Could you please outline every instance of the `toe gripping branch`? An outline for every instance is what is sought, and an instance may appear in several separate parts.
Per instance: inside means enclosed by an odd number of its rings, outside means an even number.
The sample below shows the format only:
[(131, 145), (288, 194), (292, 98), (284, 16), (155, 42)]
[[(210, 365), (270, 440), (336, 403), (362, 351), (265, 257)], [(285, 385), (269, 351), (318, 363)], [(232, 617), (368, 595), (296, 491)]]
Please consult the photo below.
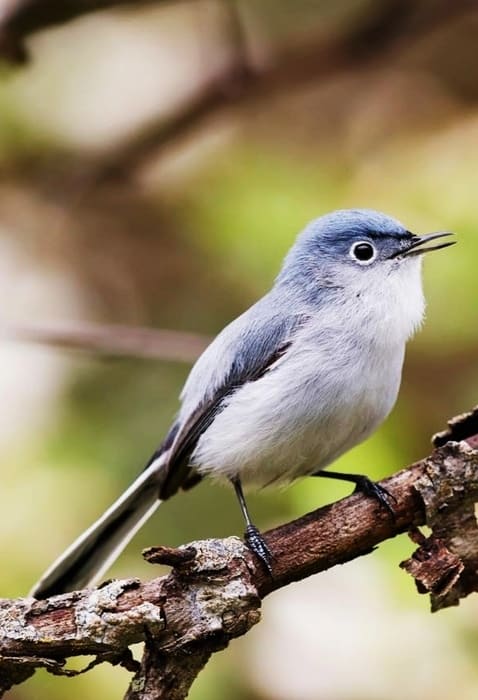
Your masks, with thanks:
[(248, 524), (244, 536), (245, 541), (249, 549), (259, 558), (271, 577), (272, 577), (272, 565), (273, 557), (264, 539), (256, 526), (252, 524)]
[(376, 500), (390, 515), (395, 520), (395, 512), (393, 506), (397, 501), (395, 497), (384, 487), (365, 476), (360, 476), (357, 478), (355, 492), (360, 492)]

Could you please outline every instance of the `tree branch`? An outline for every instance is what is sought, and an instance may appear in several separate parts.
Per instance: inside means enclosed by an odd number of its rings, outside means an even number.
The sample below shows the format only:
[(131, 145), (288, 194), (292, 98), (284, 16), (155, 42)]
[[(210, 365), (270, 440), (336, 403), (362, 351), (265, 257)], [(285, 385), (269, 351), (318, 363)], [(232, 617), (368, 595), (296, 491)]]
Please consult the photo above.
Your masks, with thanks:
[(254, 65), (250, 60), (244, 43), (237, 40), (239, 17), (229, 23), (232, 53), (231, 60), (223, 74), (207, 82), (168, 121), (163, 118), (152, 121), (141, 128), (127, 141), (92, 163), (91, 175), (85, 175), (84, 187), (86, 193), (99, 185), (120, 180), (139, 170), (150, 159), (158, 156), (164, 148), (174, 146), (202, 128), (212, 120), (229, 113), (233, 109), (245, 108), (260, 101), (269, 100), (313, 83), (319, 84), (346, 70), (355, 70), (387, 61), (391, 63), (397, 52), (437, 30), (464, 16), (473, 9), (470, 0), (457, 0), (453, 3), (440, 0), (431, 8), (411, 0), (389, 0), (375, 3), (372, 11), (366, 12), (343, 32), (284, 47), (276, 47), (266, 65)]
[(0, 337), (10, 340), (83, 351), (111, 356), (122, 356), (193, 363), (210, 343), (212, 339), (204, 335), (186, 332), (137, 326), (129, 326), (118, 324), (99, 324), (83, 322), (32, 324), (21, 325), (4, 322), (0, 324)]
[[(120, 180), (141, 168), (145, 162), (159, 154), (163, 148), (173, 146), (228, 110), (242, 108), (261, 100), (269, 100), (302, 86), (330, 79), (335, 74), (348, 69), (355, 70), (385, 61), (391, 62), (400, 50), (474, 11), (473, 0), (438, 0), (430, 6), (410, 0), (383, 0), (376, 3), (342, 31), (324, 38), (322, 34), (305, 43), (276, 48), (266, 65), (253, 65), (248, 55), (237, 7), (233, 2), (227, 25), (232, 57), (223, 74), (205, 81), (170, 119), (154, 119), (139, 129), (128, 139), (103, 155), (88, 161), (72, 175), (76, 186), (86, 195), (99, 185)], [(35, 31), (57, 25), (86, 13), (115, 6), (135, 4), (134, 0), (12, 0), (11, 9), (0, 15), (0, 55), (13, 60), (26, 59), (25, 40)], [(143, 0), (143, 4), (172, 2), (176, 0)], [(68, 155), (68, 170), (71, 171), (71, 159)]]
[[(40, 601), (25, 599), (0, 601), (0, 681), (3, 691), (31, 675), (36, 667), (44, 667), (54, 673), (72, 673), (64, 668), (65, 657), (87, 654), (97, 655), (97, 661), (120, 663), (137, 672), (126, 695), (127, 700), (181, 700), (212, 653), (225, 648), (231, 639), (247, 632), (260, 618), (260, 601), (273, 590), (368, 553), (382, 541), (409, 530), (420, 546), (411, 559), (401, 565), (416, 578), (419, 592), (430, 592), (433, 610), (459, 603), (459, 599), (478, 589), (478, 532), (473, 505), (478, 499), (478, 408), (452, 421), (448, 431), (435, 436), (436, 449), (429, 456), (382, 482), (395, 499), (395, 519), (369, 497), (358, 493), (264, 534), (274, 559), (272, 579), (238, 538), (194, 542), (176, 549), (156, 546), (143, 554), (151, 562), (173, 566), (171, 574), (142, 583), (135, 579), (108, 582), (96, 590), (88, 589)], [(145, 653), (140, 667), (128, 655), (129, 644), (145, 641)], [(426, 523), (433, 531), (426, 539), (417, 528)]]

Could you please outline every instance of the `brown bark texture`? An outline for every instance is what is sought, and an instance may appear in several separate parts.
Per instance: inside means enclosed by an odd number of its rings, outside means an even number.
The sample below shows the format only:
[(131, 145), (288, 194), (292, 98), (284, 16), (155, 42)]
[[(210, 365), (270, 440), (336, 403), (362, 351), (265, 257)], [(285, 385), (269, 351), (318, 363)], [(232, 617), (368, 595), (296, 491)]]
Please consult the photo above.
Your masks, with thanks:
[[(394, 518), (373, 499), (357, 493), (264, 534), (274, 559), (272, 578), (238, 537), (193, 542), (178, 548), (152, 547), (143, 553), (148, 561), (172, 566), (171, 573), (143, 583), (136, 579), (108, 581), (97, 589), (87, 589), (39, 601), (29, 598), (0, 601), (0, 692), (26, 680), (39, 667), (59, 675), (76, 675), (65, 667), (67, 657), (93, 654), (96, 658), (85, 670), (104, 661), (122, 665), (135, 673), (126, 695), (126, 700), (180, 700), (186, 696), (193, 681), (213, 653), (225, 648), (231, 639), (243, 635), (260, 620), (261, 599), (276, 589), (373, 551), (380, 542), (407, 531), (419, 549), (401, 566), (415, 578), (419, 593), (430, 593), (432, 611), (457, 604), (461, 598), (478, 589), (478, 531), (474, 508), (478, 498), (478, 408), (450, 421), (448, 430), (433, 437), (435, 448), (429, 456), (381, 482), (394, 499)], [(128, 647), (137, 641), (146, 643), (142, 663), (133, 660)], [(432, 530), (428, 538), (418, 528), (424, 524)]]

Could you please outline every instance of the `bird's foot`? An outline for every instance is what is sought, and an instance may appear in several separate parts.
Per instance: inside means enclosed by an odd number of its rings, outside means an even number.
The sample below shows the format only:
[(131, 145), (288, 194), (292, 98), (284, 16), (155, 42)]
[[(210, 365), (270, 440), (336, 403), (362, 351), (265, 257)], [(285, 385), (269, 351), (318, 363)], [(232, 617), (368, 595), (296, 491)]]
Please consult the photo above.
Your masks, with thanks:
[(397, 499), (384, 487), (365, 476), (360, 475), (356, 477), (356, 487), (354, 492), (360, 492), (368, 496), (373, 498), (379, 502), (381, 506), (387, 510), (391, 517), (395, 520), (396, 515), (392, 505), (397, 503)]
[(249, 549), (257, 556), (264, 566), (271, 577), (273, 576), (272, 571), (272, 565), (273, 557), (263, 537), (259, 531), (258, 528), (253, 525), (248, 525), (244, 535), (245, 542)]

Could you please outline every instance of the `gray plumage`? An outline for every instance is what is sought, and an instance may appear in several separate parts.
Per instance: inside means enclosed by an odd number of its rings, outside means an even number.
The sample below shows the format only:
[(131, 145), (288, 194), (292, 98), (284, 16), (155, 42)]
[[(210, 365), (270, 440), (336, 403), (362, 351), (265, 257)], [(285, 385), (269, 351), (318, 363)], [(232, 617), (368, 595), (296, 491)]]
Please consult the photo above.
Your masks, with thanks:
[(83, 586), (98, 578), (163, 499), (205, 475), (216, 478), (240, 480), (259, 487), (289, 480), (318, 471), (371, 434), (390, 412), (398, 393), (406, 341), (420, 324), (424, 309), (421, 278), (420, 240), (392, 218), (371, 210), (343, 210), (318, 218), (301, 233), (285, 259), (272, 290), (228, 326), (215, 339), (192, 368), (181, 395), (181, 408), (172, 430), (147, 467), (122, 497), (52, 565), (32, 591), (37, 598)]

